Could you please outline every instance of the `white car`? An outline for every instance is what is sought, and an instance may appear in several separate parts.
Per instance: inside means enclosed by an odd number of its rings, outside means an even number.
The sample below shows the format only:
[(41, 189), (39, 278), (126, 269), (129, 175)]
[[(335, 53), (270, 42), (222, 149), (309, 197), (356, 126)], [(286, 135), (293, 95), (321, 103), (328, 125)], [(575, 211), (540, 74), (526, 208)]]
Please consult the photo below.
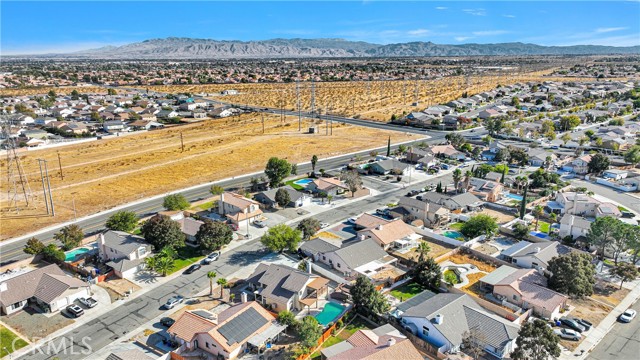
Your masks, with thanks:
[(355, 224), (357, 220), (357, 218), (356, 217), (352, 217), (348, 219), (348, 223), (353, 224)]
[(562, 328), (564, 329), (555, 329), (553, 333), (560, 337), (566, 339), (577, 341), (581, 339), (581, 334), (576, 331), (570, 329), (566, 329)]
[(636, 316), (637, 315), (637, 311), (633, 309), (627, 309), (626, 311), (619, 316), (619, 320), (622, 322), (628, 323), (632, 321)]
[(215, 261), (219, 259), (220, 253), (218, 252), (214, 252), (210, 254), (202, 261), (206, 264), (210, 264)]
[(330, 226), (330, 224), (325, 222), (321, 222), (323, 223), (320, 223), (320, 228), (322, 229), (326, 228)]

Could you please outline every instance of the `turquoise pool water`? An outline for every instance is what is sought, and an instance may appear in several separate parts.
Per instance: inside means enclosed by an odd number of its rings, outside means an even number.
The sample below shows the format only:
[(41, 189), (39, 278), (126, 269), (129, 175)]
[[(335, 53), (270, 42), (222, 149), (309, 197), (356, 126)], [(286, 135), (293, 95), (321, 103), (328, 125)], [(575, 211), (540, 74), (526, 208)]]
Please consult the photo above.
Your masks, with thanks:
[(509, 193), (505, 195), (507, 197), (518, 201), (522, 201), (523, 199), (524, 198), (520, 195), (517, 195)]
[(313, 180), (308, 178), (304, 179), (301, 179), (294, 182), (293, 183), (300, 186), (305, 187), (306, 187), (306, 185), (312, 182), (313, 182)]
[(320, 313), (316, 314), (315, 317), (321, 325), (325, 326), (334, 321), (339, 317), (345, 309), (345, 307), (339, 304), (331, 303), (333, 302), (328, 302)]
[(452, 239), (456, 239), (457, 240), (460, 238), (464, 238), (464, 235), (461, 233), (457, 231), (448, 230), (444, 232), (441, 234)]
[(65, 261), (73, 261), (75, 260), (77, 256), (85, 253), (91, 251), (91, 249), (87, 248), (78, 248), (65, 253)]
[(531, 231), (530, 234), (536, 237), (543, 239), (547, 239), (549, 236), (546, 234), (541, 232)]

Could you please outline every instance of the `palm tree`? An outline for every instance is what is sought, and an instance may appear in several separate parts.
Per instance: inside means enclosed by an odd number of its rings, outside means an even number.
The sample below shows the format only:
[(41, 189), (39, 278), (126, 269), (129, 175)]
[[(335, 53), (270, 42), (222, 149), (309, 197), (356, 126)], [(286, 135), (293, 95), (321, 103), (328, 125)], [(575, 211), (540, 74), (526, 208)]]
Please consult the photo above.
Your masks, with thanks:
[(460, 169), (456, 169), (453, 173), (453, 179), (455, 186), (456, 193), (458, 190), (459, 184), (462, 178), (462, 173)]
[(315, 155), (313, 155), (311, 159), (312, 171), (312, 173), (315, 173), (315, 169), (318, 159), (319, 158)]
[(428, 253), (431, 249), (429, 244), (427, 242), (423, 241), (421, 242), (420, 242), (416, 251), (419, 253), (418, 261), (419, 263), (423, 261)]
[(542, 206), (540, 205), (536, 205), (533, 210), (532, 212), (536, 219), (535, 231), (539, 230), (538, 229), (538, 225), (540, 216), (542, 216), (544, 212)]
[(175, 266), (173, 258), (162, 256), (164, 257), (160, 257), (155, 261), (156, 263), (156, 268), (155, 266), (156, 271), (160, 272), (163, 276), (166, 276), (168, 272), (172, 270)]
[(154, 256), (150, 256), (146, 258), (145, 259), (145, 264), (147, 269), (152, 270), (152, 271), (156, 269), (157, 264), (156, 263), (156, 257)]
[(158, 254), (159, 257), (164, 257), (174, 259), (177, 255), (176, 251), (172, 248), (167, 246), (163, 248), (162, 248), (160, 252)]
[(220, 298), (224, 297), (223, 296), (224, 287), (226, 287), (228, 283), (226, 279), (224, 278), (220, 278), (217, 280), (217, 284), (221, 287), (220, 294)]
[(214, 271), (211, 271), (207, 272), (207, 278), (209, 279), (210, 285), (210, 296), (214, 295), (213, 294), (213, 280), (217, 275), (218, 274)]
[(469, 170), (468, 169), (465, 173), (464, 180), (464, 186), (466, 190), (468, 190), (470, 185), (470, 181), (473, 176), (472, 172)]

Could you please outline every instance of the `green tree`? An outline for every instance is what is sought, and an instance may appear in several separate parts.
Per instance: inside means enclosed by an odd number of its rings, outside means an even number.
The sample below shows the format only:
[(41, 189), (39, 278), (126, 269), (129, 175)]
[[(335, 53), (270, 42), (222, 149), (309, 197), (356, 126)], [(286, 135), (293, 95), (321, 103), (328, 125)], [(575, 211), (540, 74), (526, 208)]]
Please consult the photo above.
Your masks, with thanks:
[(163, 200), (163, 207), (168, 210), (172, 211), (181, 210), (185, 210), (189, 208), (190, 204), (185, 197), (181, 194), (172, 194), (167, 196)]
[(184, 233), (182, 233), (180, 224), (165, 215), (158, 214), (144, 223), (141, 228), (141, 233), (145, 240), (157, 249), (161, 249), (167, 247), (174, 249), (179, 248), (184, 246), (185, 237)]
[(526, 213), (527, 195), (528, 190), (528, 186), (526, 184), (524, 188), (523, 198), (520, 203), (520, 219), (523, 220)]
[(604, 256), (606, 247), (611, 244), (617, 231), (619, 231), (620, 221), (613, 217), (609, 216), (605, 216), (596, 219), (595, 221), (591, 223), (589, 231), (587, 233), (587, 242), (592, 245), (598, 248), (598, 253), (602, 256)]
[(293, 327), (296, 323), (295, 315), (291, 312), (286, 310), (285, 311), (281, 311), (278, 315), (277, 320), (280, 324), (285, 325), (289, 327)]
[(617, 219), (618, 224), (616, 228), (613, 233), (612, 240), (608, 246), (613, 253), (614, 264), (618, 265), (618, 259), (621, 254), (626, 252), (629, 248), (629, 238), (633, 236), (633, 232), (632, 228), (638, 226), (636, 225), (627, 224), (618, 220)]
[(454, 170), (452, 175), (454, 183), (455, 191), (458, 192), (459, 190), (460, 181), (462, 180), (462, 173), (460, 169), (458, 168)]
[(154, 264), (155, 265), (153, 269), (154, 270), (159, 273), (163, 276), (167, 276), (168, 273), (175, 268), (175, 259), (171, 257), (165, 256), (160, 256), (155, 259)]
[(288, 191), (283, 188), (279, 188), (276, 192), (275, 197), (276, 202), (281, 208), (285, 208), (291, 201), (290, 195)]
[(73, 224), (64, 227), (58, 232), (54, 235), (54, 239), (62, 243), (62, 248), (66, 251), (70, 250), (79, 246), (84, 237), (84, 234), (82, 230), (78, 225)]
[(65, 253), (61, 250), (54, 244), (49, 244), (44, 248), (42, 252), (43, 258), (46, 261), (53, 263), (60, 263), (64, 262), (66, 257)]
[(195, 237), (199, 244), (201, 249), (208, 251), (220, 250), (224, 246), (229, 244), (233, 239), (233, 232), (229, 226), (223, 222), (206, 220), (200, 227), (196, 233)]
[(271, 157), (268, 161), (264, 171), (269, 181), (270, 186), (275, 188), (275, 187), (279, 186), (283, 179), (290, 175), (291, 168), (291, 164), (284, 159), (280, 159), (276, 157)]
[(218, 185), (212, 185), (210, 189), (210, 193), (215, 196), (218, 195), (222, 194), (224, 192), (224, 188), (222, 186)]
[(104, 120), (100, 115), (99, 113), (94, 111), (95, 112), (91, 112), (90, 117), (91, 120), (95, 122), (100, 122), (101, 124)]
[(516, 341), (516, 348), (511, 354), (512, 360), (548, 360), (550, 357), (554, 359), (560, 356), (561, 352), (559, 345), (559, 338), (545, 322), (536, 318), (533, 322), (525, 322), (520, 329)]
[(309, 240), (311, 236), (313, 236), (319, 229), (320, 231), (321, 226), (320, 222), (316, 219), (312, 218), (306, 218), (301, 220), (297, 227), (302, 233), (302, 239), (305, 241)]
[(106, 91), (108, 91), (108, 95), (117, 95), (117, 91), (114, 89), (110, 88)]
[(27, 242), (24, 247), (23, 251), (28, 254), (35, 255), (40, 254), (45, 249), (45, 245), (38, 239), (34, 237), (31, 237)]
[(376, 290), (373, 284), (369, 278), (363, 276), (359, 276), (351, 290), (351, 294), (354, 305), (357, 311), (364, 314), (374, 313), (377, 314), (381, 314), (387, 312), (390, 307), (384, 296)]
[(438, 193), (442, 193), (443, 191), (442, 187), (442, 183), (440, 182), (439, 182), (436, 187), (436, 190), (434, 190)]
[(640, 146), (636, 145), (634, 145), (624, 153), (624, 161), (629, 164), (633, 165), (634, 167), (640, 164)]
[(291, 175), (297, 175), (297, 164), (292, 164), (291, 167), (291, 172), (290, 170)]
[(227, 279), (223, 278), (219, 278), (216, 282), (220, 287), (220, 298), (223, 298), (224, 290), (224, 289), (228, 284), (228, 283)]
[(418, 245), (416, 252), (418, 252), (419, 256), (418, 257), (418, 263), (423, 262), (426, 258), (431, 249), (430, 244), (425, 241), (421, 241)]
[(391, 146), (390, 135), (388, 138), (387, 151), (387, 152), (386, 156), (389, 157), (391, 156)]
[(569, 296), (581, 298), (593, 294), (593, 287), (595, 283), (595, 268), (591, 261), (591, 257), (585, 253), (579, 253), (574, 252), (553, 258), (549, 261), (547, 270), (552, 274), (548, 282), (548, 287), (554, 290)]
[(529, 233), (529, 227), (525, 224), (521, 222), (519, 222), (514, 225), (512, 229), (514, 238), (519, 239), (519, 240), (526, 239)]
[(416, 282), (424, 287), (436, 290), (440, 287), (442, 275), (441, 267), (439, 265), (432, 257), (428, 257), (423, 261), (418, 263), (415, 268), (414, 273), (415, 273), (414, 278)]
[(581, 124), (581, 122), (580, 118), (576, 115), (569, 115), (561, 118), (559, 122), (560, 128), (565, 131), (573, 130), (575, 128)]
[(318, 341), (322, 335), (322, 328), (319, 324), (316, 318), (312, 316), (305, 316), (302, 320), (297, 327), (297, 333), (301, 340), (301, 344), (306, 348), (311, 348), (315, 347), (318, 343)]
[(631, 264), (636, 264), (637, 260), (640, 255), (640, 227), (636, 226), (631, 226), (627, 235), (627, 246), (631, 252), (632, 258)]
[(640, 275), (638, 269), (635, 265), (628, 263), (619, 264), (611, 270), (611, 273), (621, 279), (620, 285), (620, 289), (622, 289), (623, 283), (626, 282), (635, 280)]
[(279, 224), (269, 229), (261, 238), (262, 244), (274, 252), (281, 252), (288, 248), (291, 252), (297, 250), (298, 245), (302, 237), (302, 233), (300, 230), (294, 229), (284, 224)]
[(496, 233), (498, 226), (496, 222), (495, 218), (485, 214), (477, 214), (479, 215), (472, 216), (467, 222), (462, 225), (461, 231), (466, 237), (470, 238), (474, 238), (480, 235), (490, 236)]
[(593, 155), (591, 159), (588, 164), (588, 169), (589, 173), (600, 173), (608, 169), (610, 165), (610, 161), (608, 157), (602, 154), (598, 153), (598, 154)]
[(213, 296), (213, 280), (217, 277), (217, 273), (214, 271), (210, 271), (208, 272), (207, 273), (207, 278), (209, 279), (210, 289), (210, 296)]
[(132, 211), (127, 211), (123, 210), (117, 212), (109, 217), (106, 223), (106, 228), (112, 230), (117, 231), (132, 232), (138, 224), (138, 217), (136, 213)]
[(54, 90), (50, 90), (48, 93), (48, 97), (52, 100), (56, 100), (55, 99), (57, 95), (55, 91)]
[(532, 212), (536, 220), (535, 227), (535, 231), (539, 230), (538, 229), (539, 221), (540, 217), (544, 214), (544, 210), (542, 206), (540, 205), (535, 205)]
[(70, 95), (71, 95), (72, 100), (78, 100), (80, 96), (80, 95), (78, 91), (74, 89), (71, 93)]
[(318, 159), (317, 155), (313, 155), (311, 159), (312, 171), (312, 173), (315, 173), (316, 163), (317, 165)]

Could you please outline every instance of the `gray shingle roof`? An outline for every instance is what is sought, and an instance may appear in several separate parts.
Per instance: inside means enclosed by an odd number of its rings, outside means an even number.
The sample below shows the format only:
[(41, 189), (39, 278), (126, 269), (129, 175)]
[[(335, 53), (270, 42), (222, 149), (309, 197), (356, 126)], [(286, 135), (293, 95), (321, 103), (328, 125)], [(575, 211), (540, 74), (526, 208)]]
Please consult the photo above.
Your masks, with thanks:
[(354, 269), (360, 266), (376, 260), (384, 258), (388, 254), (372, 239), (367, 239), (365, 240), (359, 241), (348, 246), (335, 251), (335, 254), (341, 258), (350, 269)]
[(259, 194), (267, 198), (268, 199), (272, 202), (276, 202), (275, 198), (276, 194), (279, 189), (283, 189), (287, 191), (289, 194), (291, 203), (296, 201), (304, 195), (304, 194), (292, 188), (292, 187), (288, 185), (280, 188), (269, 189), (271, 190), (260, 192)]
[(308, 274), (286, 266), (275, 264), (267, 264), (261, 263), (246, 281), (257, 286), (261, 284), (264, 286), (260, 293), (268, 299), (277, 299), (286, 302), (293, 297), (295, 293), (299, 292), (312, 277), (312, 275)]
[(321, 239), (315, 239), (304, 242), (299, 248), (304, 252), (312, 254), (324, 253), (334, 251), (339, 249), (339, 247), (333, 244)]
[(405, 312), (409, 309), (430, 299), (437, 295), (429, 290), (425, 290), (420, 293), (409, 299), (403, 302), (397, 306), (397, 310)]
[(127, 254), (129, 254), (135, 251), (142, 246), (148, 246), (149, 244), (145, 242), (144, 238), (142, 237), (119, 231), (108, 230), (102, 234), (104, 237), (105, 245), (118, 251)]
[(144, 259), (142, 259), (130, 260), (126, 258), (122, 258), (117, 260), (109, 261), (106, 265), (121, 273), (136, 267), (143, 262), (144, 262)]
[[(469, 296), (465, 294), (439, 294), (407, 310), (401, 317), (415, 317), (426, 318), (432, 321), (433, 326), (451, 343), (455, 345), (461, 344), (464, 332), (473, 329), (480, 333), (484, 342), (498, 349), (502, 348), (510, 341), (516, 338), (519, 327), (505, 319), (489, 313), (483, 309)], [(443, 324), (436, 324), (433, 320), (437, 314), (443, 317)]]

